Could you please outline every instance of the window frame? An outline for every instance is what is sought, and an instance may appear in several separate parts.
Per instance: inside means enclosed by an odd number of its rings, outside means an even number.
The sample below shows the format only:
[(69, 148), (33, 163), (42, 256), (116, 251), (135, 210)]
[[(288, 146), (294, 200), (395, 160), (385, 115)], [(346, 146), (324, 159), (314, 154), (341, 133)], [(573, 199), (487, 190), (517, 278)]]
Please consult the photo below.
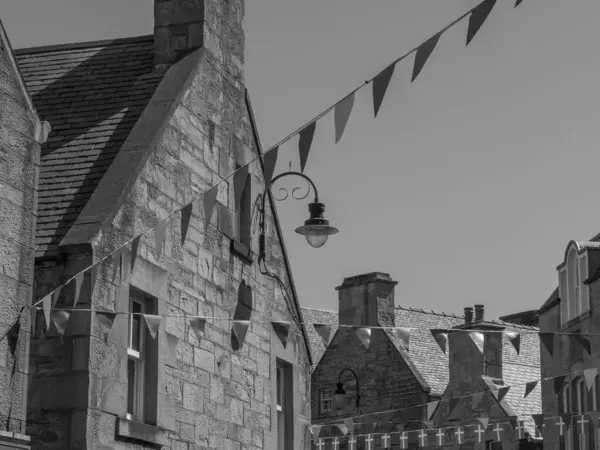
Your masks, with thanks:
[(294, 434), (293, 388), (293, 366), (284, 360), (276, 358), (276, 393), (275, 398), (276, 412), (277, 450), (286, 450), (293, 444)]
[[(127, 420), (134, 420), (139, 421), (143, 420), (145, 412), (144, 403), (145, 380), (146, 346), (147, 335), (143, 322), (143, 318), (142, 314), (146, 313), (148, 300), (140, 293), (136, 291), (131, 291), (129, 297), (128, 340), (127, 346), (128, 382), (127, 411), (126, 416)], [(137, 326), (139, 348), (136, 350), (133, 343), (134, 321), (139, 318)], [(133, 378), (135, 382), (134, 389), (129, 390), (131, 381), (129, 371), (129, 365), (131, 361), (134, 365), (134, 371)], [(134, 313), (134, 304), (139, 305), (139, 313)], [(132, 409), (130, 412), (130, 396), (133, 392)]]
[[(319, 413), (327, 413), (333, 411), (334, 407), (334, 402), (333, 389), (329, 387), (327, 388), (323, 388), (319, 390)], [(329, 402), (330, 406), (326, 407), (324, 406), (325, 402)], [(324, 396), (325, 391), (329, 393), (328, 396)]]
[(588, 260), (587, 249), (579, 253), (576, 246), (572, 245), (567, 251), (565, 261), (558, 271), (559, 279), (559, 296), (561, 300), (560, 308), (561, 326), (572, 320), (580, 317), (590, 310), (589, 291), (589, 287), (584, 282), (588, 277)]

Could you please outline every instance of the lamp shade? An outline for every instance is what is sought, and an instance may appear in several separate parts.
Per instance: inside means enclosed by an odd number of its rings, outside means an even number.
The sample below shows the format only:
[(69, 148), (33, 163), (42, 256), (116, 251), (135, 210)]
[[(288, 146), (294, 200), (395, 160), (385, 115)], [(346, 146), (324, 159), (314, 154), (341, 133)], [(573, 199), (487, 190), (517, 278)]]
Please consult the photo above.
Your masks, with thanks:
[(337, 388), (334, 394), (335, 406), (337, 409), (341, 409), (346, 407), (347, 405), (347, 396), (342, 383), (337, 383)]
[(327, 242), (328, 236), (339, 233), (338, 229), (329, 225), (329, 221), (323, 218), (324, 205), (321, 203), (312, 203), (309, 205), (310, 219), (306, 220), (304, 225), (296, 229), (295, 232), (299, 234), (304, 235), (308, 243), (314, 248), (318, 248), (323, 246)]

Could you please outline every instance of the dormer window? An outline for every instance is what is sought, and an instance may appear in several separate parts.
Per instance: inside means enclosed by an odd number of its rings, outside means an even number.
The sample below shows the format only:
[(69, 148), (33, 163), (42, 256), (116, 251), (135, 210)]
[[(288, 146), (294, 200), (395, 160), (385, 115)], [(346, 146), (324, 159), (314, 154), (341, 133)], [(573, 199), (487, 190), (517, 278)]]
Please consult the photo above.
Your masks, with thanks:
[(587, 251), (579, 252), (577, 244), (573, 243), (567, 251), (566, 260), (558, 269), (559, 275), (559, 294), (561, 301), (560, 307), (561, 313), (561, 324), (565, 324), (571, 320), (581, 316), (584, 313), (589, 310), (589, 287), (583, 283), (588, 278), (587, 261)]

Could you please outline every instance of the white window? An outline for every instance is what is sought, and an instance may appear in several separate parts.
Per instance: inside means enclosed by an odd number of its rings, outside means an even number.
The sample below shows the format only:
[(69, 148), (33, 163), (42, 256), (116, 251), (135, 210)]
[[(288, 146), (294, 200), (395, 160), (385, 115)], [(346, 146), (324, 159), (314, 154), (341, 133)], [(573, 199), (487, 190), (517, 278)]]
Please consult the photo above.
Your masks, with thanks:
[(583, 378), (581, 378), (575, 381), (575, 390), (577, 411), (575, 412), (582, 413), (586, 412), (586, 403), (587, 392), (585, 388)]
[(320, 390), (320, 413), (330, 412), (333, 408), (333, 389), (328, 388)]
[(157, 382), (157, 344), (150, 336), (141, 314), (152, 313), (153, 299), (147, 298), (141, 293), (132, 288), (130, 292), (130, 300), (129, 331), (127, 353), (128, 394), (127, 399), (127, 419), (142, 422), (150, 422), (154, 421), (155, 413), (152, 409), (155, 405), (156, 395), (150, 395)]
[(589, 310), (589, 287), (583, 283), (588, 278), (587, 261), (587, 254), (577, 255), (577, 249), (574, 245), (568, 252), (565, 266), (559, 270), (559, 294), (561, 301), (561, 325), (572, 319), (577, 318), (585, 312)]
[(278, 360), (276, 369), (277, 387), (277, 398), (276, 402), (277, 416), (277, 435), (278, 445), (277, 450), (286, 450), (293, 445), (293, 434), (292, 432), (294, 424), (293, 419), (293, 405), (292, 401), (293, 395), (293, 391), (291, 388), (291, 382), (292, 378), (290, 365)]

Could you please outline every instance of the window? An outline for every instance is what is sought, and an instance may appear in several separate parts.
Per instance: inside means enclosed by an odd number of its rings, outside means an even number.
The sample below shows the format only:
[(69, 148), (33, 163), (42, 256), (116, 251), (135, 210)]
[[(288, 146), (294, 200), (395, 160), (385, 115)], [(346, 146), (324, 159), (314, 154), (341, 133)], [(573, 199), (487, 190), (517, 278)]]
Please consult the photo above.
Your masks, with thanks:
[(130, 297), (129, 334), (128, 338), (127, 359), (128, 392), (127, 401), (127, 419), (147, 423), (155, 423), (156, 419), (157, 368), (157, 348), (156, 341), (152, 339), (145, 325), (142, 314), (154, 314), (154, 301), (131, 287)]
[(276, 399), (277, 421), (277, 437), (278, 445), (277, 450), (286, 450), (293, 447), (293, 430), (294, 426), (293, 415), (293, 392), (292, 387), (293, 383), (292, 366), (282, 361), (277, 360), (276, 373), (277, 392)]
[(559, 270), (559, 295), (561, 299), (561, 323), (563, 324), (571, 320), (580, 316), (585, 312), (589, 310), (589, 287), (583, 283), (588, 278), (587, 261), (587, 254), (585, 253), (578, 255), (576, 246), (572, 246), (567, 255), (566, 265)]
[[(238, 241), (249, 249), (251, 246), (251, 224), (252, 218), (251, 189), (251, 174), (248, 174), (240, 199), (239, 204), (235, 204), (236, 218), (236, 236)], [(242, 167), (236, 164), (236, 171)]]
[(320, 413), (330, 412), (333, 408), (333, 389), (329, 388), (320, 390)]

